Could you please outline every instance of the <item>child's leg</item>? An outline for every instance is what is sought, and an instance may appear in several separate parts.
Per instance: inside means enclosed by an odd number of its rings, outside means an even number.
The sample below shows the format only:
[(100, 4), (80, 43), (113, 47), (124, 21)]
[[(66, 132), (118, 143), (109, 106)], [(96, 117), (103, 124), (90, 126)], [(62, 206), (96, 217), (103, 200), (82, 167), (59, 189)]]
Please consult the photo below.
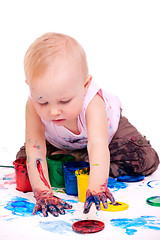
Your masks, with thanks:
[(19, 151), (18, 151), (16, 155), (16, 159), (25, 158), (26, 158), (26, 152), (25, 145), (21, 147)]
[[(74, 156), (75, 156), (77, 162), (78, 161), (84, 161), (88, 162), (88, 155), (86, 147), (85, 149), (76, 150), (72, 151), (67, 151), (59, 149), (50, 144), (47, 140), (46, 142), (47, 152), (47, 156), (55, 154), (70, 154)], [(16, 156), (16, 159), (22, 158), (26, 158), (26, 152), (25, 145), (21, 147)]]
[[(59, 151), (61, 150), (57, 148), (52, 145), (47, 141), (46, 142), (47, 152), (47, 156), (51, 155), (53, 152)], [(27, 157), (26, 156), (26, 150), (25, 146), (26, 145), (22, 146), (18, 152), (17, 151), (16, 159), (23, 158)]]
[(77, 150), (62, 150), (57, 148), (52, 145), (47, 141), (46, 142), (47, 152), (47, 156), (57, 154), (70, 154), (74, 156), (76, 161), (83, 161), (88, 162), (88, 155), (87, 150), (86, 148)]
[[(23, 145), (17, 153), (16, 158), (17, 159), (22, 158), (26, 158), (26, 148), (24, 143), (24, 147)], [(47, 156), (48, 156), (53, 152), (60, 150), (59, 149), (53, 146), (48, 142), (46, 141), (47, 152)]]
[(146, 138), (141, 135), (133, 125), (129, 123), (129, 122), (126, 117), (121, 117), (118, 129), (116, 133), (109, 146), (110, 152), (110, 161), (111, 159), (110, 168), (110, 176), (117, 177), (120, 175), (130, 175), (139, 174), (148, 175), (153, 173), (157, 168), (159, 164), (159, 160), (158, 156), (156, 152), (151, 146), (149, 142)]
[(86, 148), (83, 149), (75, 150), (66, 151), (68, 150), (63, 150), (51, 151), (49, 155), (62, 154), (69, 154), (75, 157), (75, 161), (82, 161), (87, 162), (89, 161), (88, 157), (88, 153)]

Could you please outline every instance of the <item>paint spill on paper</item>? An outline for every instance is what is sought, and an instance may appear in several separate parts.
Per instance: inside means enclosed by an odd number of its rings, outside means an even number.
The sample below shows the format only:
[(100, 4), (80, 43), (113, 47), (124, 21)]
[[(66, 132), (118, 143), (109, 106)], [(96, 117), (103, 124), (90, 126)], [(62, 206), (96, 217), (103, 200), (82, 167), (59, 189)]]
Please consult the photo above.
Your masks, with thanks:
[(147, 184), (148, 187), (153, 188), (157, 187), (158, 189), (160, 186), (160, 180), (151, 180), (153, 181), (149, 181)]
[(128, 184), (123, 182), (118, 182), (116, 179), (112, 178), (109, 177), (107, 187), (108, 185), (108, 188), (112, 189), (113, 192), (117, 191), (121, 189), (124, 189), (128, 187)]
[(10, 210), (14, 216), (15, 215), (25, 217), (33, 216), (32, 213), (33, 209), (35, 205), (35, 204), (31, 202), (27, 199), (19, 197), (14, 197), (13, 199), (6, 204), (5, 209)]
[(129, 235), (134, 235), (134, 233), (138, 231), (137, 227), (138, 228), (142, 227), (141, 228), (149, 230), (149, 229), (156, 230), (160, 230), (160, 218), (157, 218), (153, 216), (142, 216), (139, 218), (127, 218), (113, 219), (110, 221), (111, 225), (115, 227), (119, 227), (123, 229), (125, 229), (126, 234)]
[(39, 223), (39, 227), (43, 229), (44, 230), (54, 233), (62, 234), (66, 234), (68, 232), (72, 232), (72, 224), (69, 223), (65, 221), (61, 220), (57, 221), (49, 221), (41, 222)]

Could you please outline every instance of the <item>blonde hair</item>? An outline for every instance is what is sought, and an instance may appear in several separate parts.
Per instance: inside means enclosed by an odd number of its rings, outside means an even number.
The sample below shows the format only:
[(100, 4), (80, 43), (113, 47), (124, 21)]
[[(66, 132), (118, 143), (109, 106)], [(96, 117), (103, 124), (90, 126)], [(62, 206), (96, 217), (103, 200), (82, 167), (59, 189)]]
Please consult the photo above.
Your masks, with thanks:
[(43, 74), (50, 63), (59, 57), (64, 57), (77, 63), (84, 76), (84, 78), (87, 77), (88, 73), (88, 66), (86, 56), (84, 51), (80, 44), (74, 39), (71, 37), (63, 34), (55, 33), (45, 33), (34, 41), (30, 46), (27, 51), (24, 58), (24, 68), (25, 74), (27, 81), (31, 81), (35, 78), (39, 77)]

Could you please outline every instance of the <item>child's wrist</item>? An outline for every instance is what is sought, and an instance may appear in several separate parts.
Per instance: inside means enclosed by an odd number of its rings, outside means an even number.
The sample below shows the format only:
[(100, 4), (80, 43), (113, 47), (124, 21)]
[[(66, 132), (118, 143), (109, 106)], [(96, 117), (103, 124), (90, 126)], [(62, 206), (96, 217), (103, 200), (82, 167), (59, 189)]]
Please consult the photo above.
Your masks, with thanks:
[(97, 173), (101, 175), (105, 175), (106, 176), (109, 172), (109, 165), (106, 161), (104, 162), (94, 162), (90, 163), (90, 172), (94, 172), (94, 174)]
[(42, 190), (38, 188), (37, 187), (34, 191), (34, 197), (35, 197), (37, 201), (42, 198), (51, 197), (55, 196), (54, 195), (53, 192), (52, 192), (49, 190)]
[(96, 176), (91, 174), (89, 177), (88, 189), (90, 189), (92, 191), (97, 191), (95, 192), (102, 191), (107, 187), (108, 180), (108, 177), (100, 175), (96, 175)]

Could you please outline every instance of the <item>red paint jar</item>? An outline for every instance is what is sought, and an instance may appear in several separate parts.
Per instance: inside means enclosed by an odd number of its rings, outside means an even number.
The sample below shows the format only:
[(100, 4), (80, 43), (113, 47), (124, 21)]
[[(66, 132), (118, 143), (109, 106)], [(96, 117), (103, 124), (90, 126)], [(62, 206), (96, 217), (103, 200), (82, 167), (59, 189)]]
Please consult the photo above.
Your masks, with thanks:
[(28, 175), (26, 164), (26, 158), (21, 158), (16, 160), (13, 162), (14, 168), (15, 166), (16, 180), (16, 189), (23, 192), (31, 192), (32, 190)]

